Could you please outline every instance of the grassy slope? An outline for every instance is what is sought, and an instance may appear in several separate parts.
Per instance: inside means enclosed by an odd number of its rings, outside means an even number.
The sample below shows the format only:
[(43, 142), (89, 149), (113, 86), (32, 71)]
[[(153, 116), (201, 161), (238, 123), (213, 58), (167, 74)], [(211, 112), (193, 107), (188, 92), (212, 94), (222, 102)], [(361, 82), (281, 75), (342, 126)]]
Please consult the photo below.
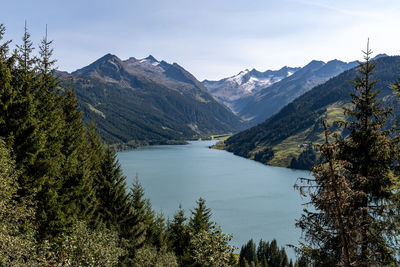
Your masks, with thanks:
[[(290, 162), (294, 156), (297, 158), (304, 149), (299, 147), (302, 144), (306, 143), (310, 141), (309, 137), (314, 125), (295, 135), (289, 137), (284, 140), (278, 144), (272, 147), (274, 152), (274, 156), (268, 163), (269, 165), (285, 167), (289, 166)], [(334, 121), (343, 120), (345, 117), (343, 113), (343, 104), (339, 102), (330, 105), (327, 107), (327, 111), (321, 116), (319, 121), (323, 119), (326, 119), (329, 125), (333, 125)], [(312, 141), (313, 145), (318, 144), (323, 142), (323, 136), (322, 132), (314, 136), (315, 139)]]

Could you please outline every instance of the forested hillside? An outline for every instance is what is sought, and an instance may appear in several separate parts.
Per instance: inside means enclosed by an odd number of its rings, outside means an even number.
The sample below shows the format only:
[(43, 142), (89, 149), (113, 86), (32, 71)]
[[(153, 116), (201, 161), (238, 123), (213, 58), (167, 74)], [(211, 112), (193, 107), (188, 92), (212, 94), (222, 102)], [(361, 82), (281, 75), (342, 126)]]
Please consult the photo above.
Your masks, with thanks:
[[(312, 145), (323, 142), (323, 133), (322, 120), (327, 119), (331, 126), (335, 120), (343, 118), (343, 106), (350, 104), (350, 94), (353, 90), (352, 80), (356, 77), (358, 69), (354, 68), (341, 74), (318, 86), (298, 98), (286, 106), (278, 113), (263, 123), (233, 136), (225, 141), (228, 150), (240, 156), (249, 158), (271, 165), (309, 169), (316, 163), (317, 159)], [(400, 56), (376, 58), (376, 66), (373, 77), (377, 82), (375, 89), (382, 89), (379, 96), (385, 106), (396, 106), (397, 100), (390, 87), (396, 80), (400, 71)], [(396, 109), (394, 115), (398, 114)]]
[(100, 135), (108, 144), (121, 144), (135, 147), (139, 145), (150, 144), (164, 144), (183, 141), (188, 139), (199, 138), (212, 134), (231, 133), (244, 128), (240, 119), (221, 103), (217, 102), (193, 76), (176, 63), (170, 64), (164, 61), (159, 62), (152, 56), (140, 60), (133, 58), (123, 61), (113, 55), (108, 54), (88, 66), (69, 74), (58, 72), (64, 86), (69, 85), (75, 89), (84, 118), (85, 122), (95, 121)]

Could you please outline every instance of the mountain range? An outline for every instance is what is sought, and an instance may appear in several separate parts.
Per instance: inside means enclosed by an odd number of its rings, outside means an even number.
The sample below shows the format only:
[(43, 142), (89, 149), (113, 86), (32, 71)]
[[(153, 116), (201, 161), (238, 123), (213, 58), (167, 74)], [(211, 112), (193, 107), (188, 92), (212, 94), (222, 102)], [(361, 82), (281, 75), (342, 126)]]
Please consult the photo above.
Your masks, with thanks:
[[(354, 90), (351, 82), (358, 74), (358, 68), (352, 68), (320, 85), (313, 88), (284, 107), (279, 112), (260, 124), (237, 134), (225, 141), (226, 149), (240, 156), (250, 158), (270, 165), (308, 169), (317, 160), (311, 147), (317, 143), (322, 143), (323, 133), (322, 120), (326, 118), (331, 126), (336, 119), (344, 119), (343, 106), (350, 106), (350, 93)], [(400, 56), (378, 56), (375, 60), (376, 65), (373, 78), (377, 83), (375, 88), (381, 90), (379, 96), (385, 106), (398, 107), (398, 99), (393, 93), (389, 86), (397, 80), (400, 70)], [(400, 112), (397, 107), (394, 112), (395, 118), (400, 118)], [(299, 165), (298, 162), (308, 162), (308, 165)]]
[(316, 86), (325, 82), (331, 78), (357, 65), (356, 61), (347, 63), (337, 60), (333, 60), (326, 63), (322, 61), (313, 60), (305, 66), (301, 68), (284, 67), (277, 71), (271, 71), (259, 72), (253, 69), (252, 71), (242, 71), (238, 75), (217, 81), (203, 81), (203, 83), (213, 95), (222, 101), (251, 126), (264, 122), (268, 118), (279, 111), (283, 107), (298, 97)]
[(164, 61), (159, 61), (152, 56), (142, 59), (130, 58), (126, 60), (120, 60), (116, 55), (107, 54), (89, 65), (71, 73), (59, 72), (60, 77), (64, 84), (70, 85), (75, 89), (85, 122), (94, 121), (102, 138), (109, 144), (129, 144), (129, 146), (136, 146), (146, 144), (162, 144), (202, 137), (206, 135), (235, 132), (239, 131), (244, 127), (240, 119), (225, 106), (215, 99), (196, 78), (176, 63), (170, 64)]
[[(109, 144), (117, 144), (119, 148), (132, 147), (148, 144), (161, 144), (180, 143), (185, 140), (202, 138), (214, 134), (235, 133), (245, 130), (226, 141), (228, 150), (242, 156), (256, 159), (265, 163), (283, 166), (288, 166), (292, 159), (300, 157), (301, 149), (287, 150), (285, 138), (290, 138), (293, 131), (305, 123), (302, 117), (310, 103), (317, 106), (324, 101), (317, 98), (331, 90), (329, 86), (334, 81), (342, 80), (348, 69), (356, 66), (356, 62), (347, 63), (337, 60), (333, 60), (326, 63), (314, 60), (302, 68), (283, 67), (281, 70), (260, 72), (254, 69), (250, 71), (246, 70), (234, 76), (217, 81), (206, 81), (200, 82), (191, 74), (178, 64), (159, 61), (151, 55), (142, 59), (130, 58), (124, 61), (114, 55), (107, 54), (89, 65), (71, 73), (57, 72), (65, 86), (70, 85), (75, 89), (85, 122), (94, 122), (101, 137)], [(336, 114), (339, 103), (333, 102), (327, 107), (307, 110), (314, 115), (306, 114), (308, 125), (316, 119), (315, 114)], [(296, 146), (309, 142), (314, 142), (317, 138), (297, 138)], [(292, 115), (286, 110), (293, 105), (299, 105), (299, 109)], [(312, 91), (315, 99), (304, 100)], [(282, 117), (282, 114), (289, 114), (290, 119)], [(259, 126), (244, 130), (260, 122)], [(287, 126), (297, 121), (296, 127)]]
[(284, 67), (277, 71), (269, 70), (262, 72), (252, 68), (251, 72), (247, 69), (234, 76), (215, 81), (204, 80), (202, 83), (210, 92), (210, 93), (216, 97), (226, 105), (232, 109), (235, 113), (239, 113), (241, 108), (238, 104), (240, 99), (258, 92), (263, 88), (265, 88), (291, 75), (300, 68)]

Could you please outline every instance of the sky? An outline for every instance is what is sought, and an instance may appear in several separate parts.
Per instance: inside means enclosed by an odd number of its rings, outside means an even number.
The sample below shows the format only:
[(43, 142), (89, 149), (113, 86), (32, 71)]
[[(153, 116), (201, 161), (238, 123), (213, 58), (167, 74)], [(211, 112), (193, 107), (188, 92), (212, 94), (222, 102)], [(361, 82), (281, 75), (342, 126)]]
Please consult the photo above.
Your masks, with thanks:
[(113, 54), (124, 60), (130, 57), (142, 58), (152, 55), (159, 60), (178, 63), (199, 79), (216, 80), (234, 75), (245, 69), (255, 68), (261, 71), (289, 66), (294, 67), (303, 66), (313, 59), (327, 61), (334, 59), (345, 61), (362, 60), (361, 50), (365, 49), (368, 37), (374, 54), (385, 53), (391, 55), (400, 55), (400, 0), (249, 0), (245, 1), (233, 0), (123, 0), (67, 0), (17, 0), (13, 1), (1, 0), (0, 23), (4, 24), (7, 32), (5, 38), (13, 40), (13, 45), (21, 42), (25, 21), (36, 45), (44, 35), (46, 24), (48, 28), (48, 37), (54, 41), (54, 56), (57, 60), (58, 69), (70, 72), (83, 67), (108, 53)]

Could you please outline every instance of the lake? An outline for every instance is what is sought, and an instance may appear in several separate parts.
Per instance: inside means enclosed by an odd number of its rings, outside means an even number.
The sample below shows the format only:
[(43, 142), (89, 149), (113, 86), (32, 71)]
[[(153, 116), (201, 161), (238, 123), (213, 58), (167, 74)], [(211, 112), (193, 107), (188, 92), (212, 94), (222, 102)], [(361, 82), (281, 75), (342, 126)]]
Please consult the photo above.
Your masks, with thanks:
[[(152, 146), (118, 153), (118, 157), (127, 180), (128, 187), (132, 184), (137, 173), (146, 194), (146, 198), (149, 198), (155, 211), (160, 212), (171, 219), (181, 203), (188, 218), (191, 210), (196, 206), (196, 201), (201, 197), (206, 200), (206, 204), (212, 211), (213, 215), (212, 219), (220, 225), (225, 233), (234, 234), (231, 244), (239, 248), (252, 238), (257, 242), (261, 239), (269, 241), (275, 238), (280, 246), (287, 244), (296, 244), (300, 236), (300, 231), (294, 227), (295, 219), (299, 218), (303, 208), (301, 204), (305, 201), (293, 187), (298, 177), (310, 177), (310, 172), (269, 166), (237, 156), (225, 151), (209, 149), (216, 141), (194, 141), (187, 145)], [(295, 256), (290, 248), (286, 248), (290, 257)]]

